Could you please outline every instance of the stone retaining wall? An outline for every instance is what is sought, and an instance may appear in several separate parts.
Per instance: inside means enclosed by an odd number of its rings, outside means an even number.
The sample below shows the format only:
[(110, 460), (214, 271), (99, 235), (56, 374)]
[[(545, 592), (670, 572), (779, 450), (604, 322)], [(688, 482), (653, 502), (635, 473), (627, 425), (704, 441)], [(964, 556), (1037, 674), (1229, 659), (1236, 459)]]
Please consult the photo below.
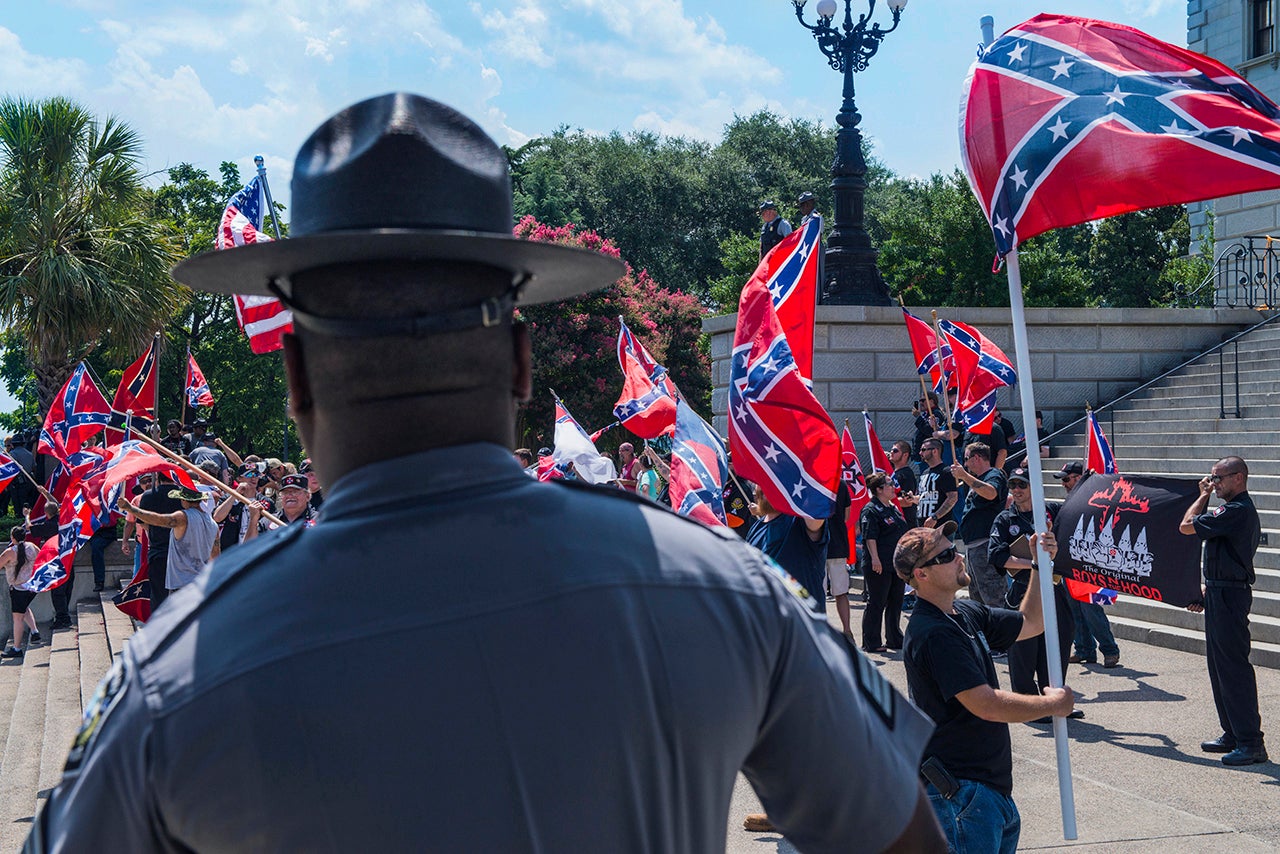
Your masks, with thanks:
[[(1032, 309), (1026, 312), (1036, 404), (1043, 411), (1048, 432), (1083, 416), (1086, 401), (1095, 406), (1112, 400), (1263, 318), (1258, 312), (1245, 309)], [(860, 412), (866, 407), (884, 444), (913, 435), (909, 407), (921, 391), (901, 311), (897, 307), (819, 306), (816, 314), (814, 392), (839, 426), (848, 417), (856, 438), (862, 435)], [(714, 427), (725, 435), (730, 352), (737, 314), (705, 319), (702, 329), (711, 335)], [(1016, 365), (1009, 308), (946, 308), (939, 311), (940, 317), (971, 324), (1004, 350)], [(1019, 394), (1016, 388), (1000, 391), (999, 404), (1021, 429)], [(915, 315), (930, 320), (930, 308), (912, 308)]]

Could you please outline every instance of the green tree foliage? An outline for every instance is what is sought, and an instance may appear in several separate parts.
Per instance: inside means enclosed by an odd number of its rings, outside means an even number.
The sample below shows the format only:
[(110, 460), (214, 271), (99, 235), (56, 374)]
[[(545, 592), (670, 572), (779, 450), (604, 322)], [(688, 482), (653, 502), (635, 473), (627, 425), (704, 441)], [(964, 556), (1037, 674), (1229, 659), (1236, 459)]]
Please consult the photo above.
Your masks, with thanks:
[(1172, 296), (1170, 287), (1161, 281), (1162, 273), (1171, 259), (1188, 254), (1190, 238), (1185, 207), (1178, 205), (1133, 212), (1103, 220), (1097, 224), (1089, 249), (1089, 264), (1100, 305), (1116, 307), (1138, 307), (1167, 304)]
[(795, 218), (794, 199), (806, 189), (819, 195), (819, 210), (830, 210), (828, 171), (834, 147), (834, 131), (817, 123), (783, 119), (766, 111), (746, 118), (738, 117), (726, 127), (723, 141), (717, 145), (638, 132), (601, 137), (564, 128), (510, 152), (517, 217), (532, 215), (551, 227), (575, 222), (607, 236), (637, 268), (644, 269), (667, 286), (708, 300), (711, 285), (732, 272), (722, 256), (722, 241), (759, 232), (758, 205), (765, 197), (777, 201), (785, 216)]
[(883, 234), (879, 242), (879, 267), (893, 294), (901, 296), (908, 305), (999, 305), (1008, 303), (1004, 276), (991, 273), (995, 250), (985, 218), (962, 172), (957, 169), (948, 175), (936, 174), (927, 180), (895, 179), (885, 183), (875, 218)]
[[(619, 332), (616, 318), (620, 315), (657, 361), (666, 366), (674, 383), (693, 407), (707, 417), (710, 406), (710, 364), (701, 333), (702, 308), (693, 297), (663, 287), (643, 269), (637, 274), (629, 264), (623, 277), (609, 287), (571, 300), (521, 309), (521, 316), (530, 326), (533, 349), (533, 399), (522, 409), (517, 431), (518, 441), (535, 449), (553, 444), (554, 403), (547, 389), (555, 389), (578, 422), (590, 432), (615, 421), (612, 411), (623, 383), (615, 349)], [(619, 249), (596, 233), (565, 225), (555, 229), (526, 216), (516, 225), (516, 234), (524, 238), (570, 245), (620, 257)], [(601, 438), (601, 448), (612, 448), (630, 436), (620, 427)]]
[(101, 347), (111, 356), (140, 351), (184, 299), (186, 291), (171, 280), (167, 271), (179, 252), (169, 225), (149, 215), (148, 198), (140, 173), (141, 139), (127, 125), (113, 118), (98, 120), (82, 107), (62, 97), (36, 101), (10, 98), (0, 100), (0, 319), (16, 333), (32, 364), (41, 416), (76, 364)]

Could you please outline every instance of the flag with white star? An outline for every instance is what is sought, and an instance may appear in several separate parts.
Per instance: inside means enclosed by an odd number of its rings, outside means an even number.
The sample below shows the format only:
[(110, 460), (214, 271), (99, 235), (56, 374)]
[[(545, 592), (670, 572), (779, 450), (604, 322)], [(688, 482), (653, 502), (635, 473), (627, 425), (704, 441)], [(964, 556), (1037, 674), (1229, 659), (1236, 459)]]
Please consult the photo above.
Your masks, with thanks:
[(677, 405), (677, 416), (673, 441), (670, 471), (670, 487), (671, 506), (678, 514), (691, 517), (710, 526), (727, 526), (723, 495), (724, 486), (728, 479), (728, 467), (726, 449), (720, 436), (684, 401), (680, 400)]
[(1220, 62), (1121, 25), (1062, 15), (1042, 14), (1009, 30), (981, 52), (966, 82), (960, 115), (961, 150), (970, 185), (984, 209), (1001, 257), (1023, 241), (1048, 230), (1142, 209), (1280, 187), (1280, 108)]
[(1002, 350), (975, 328), (966, 324), (947, 320), (939, 320), (939, 328), (950, 345), (955, 360), (958, 390), (955, 406), (956, 414), (970, 431), (982, 434), (990, 433), (994, 421), (998, 389), (1016, 384), (1017, 377), (1011, 362)]
[(728, 424), (734, 472), (760, 485), (772, 506), (781, 512), (812, 519), (830, 518), (841, 471), (840, 442), (833, 421), (802, 378), (764, 280), (756, 275), (744, 287), (740, 300), (731, 366)]
[(770, 294), (775, 311), (788, 340), (794, 359), (801, 376), (810, 383), (813, 375), (815, 312), (817, 302), (819, 265), (821, 254), (822, 217), (815, 213), (798, 229), (792, 232), (766, 254), (759, 264), (750, 281), (760, 283)]
[(633, 334), (621, 316), (619, 316), (620, 331), (617, 346), (618, 360), (624, 376), (624, 386), (613, 411), (616, 418), (630, 431), (644, 439), (655, 439), (659, 436), (673, 433), (676, 428), (676, 404), (678, 394), (665, 368), (656, 361), (644, 346)]

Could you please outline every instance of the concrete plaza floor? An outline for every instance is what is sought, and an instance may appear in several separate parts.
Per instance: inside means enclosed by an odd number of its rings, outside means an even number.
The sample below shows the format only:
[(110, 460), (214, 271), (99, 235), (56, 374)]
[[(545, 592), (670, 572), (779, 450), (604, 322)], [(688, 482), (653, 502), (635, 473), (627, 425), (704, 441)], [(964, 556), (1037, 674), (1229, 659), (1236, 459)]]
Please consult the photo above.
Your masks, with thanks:
[[(1011, 724), (1014, 765), (1014, 796), (1022, 816), (1021, 851), (1054, 851), (1066, 849), (1095, 852), (1262, 852), (1280, 849), (1280, 735), (1270, 740), (1271, 763), (1237, 769), (1223, 767), (1216, 757), (1199, 751), (1200, 741), (1220, 735), (1202, 656), (1121, 640), (1121, 668), (1109, 670), (1096, 666), (1070, 665), (1066, 679), (1087, 717), (1068, 722), (1078, 839), (1068, 843), (1063, 837), (1052, 732), (1049, 725)], [(741, 817), (762, 809), (745, 779), (740, 776), (730, 811), (727, 852), (795, 852), (781, 835), (744, 832)], [(1256, 669), (1264, 731), (1280, 726), (1280, 670)], [(895, 685), (905, 692), (906, 686), (900, 653), (872, 656)], [(1007, 669), (1001, 661), (997, 666), (1002, 688), (1009, 688)], [(857, 635), (862, 608), (854, 601), (853, 629)], [(828, 617), (838, 626), (833, 605), (828, 602)]]

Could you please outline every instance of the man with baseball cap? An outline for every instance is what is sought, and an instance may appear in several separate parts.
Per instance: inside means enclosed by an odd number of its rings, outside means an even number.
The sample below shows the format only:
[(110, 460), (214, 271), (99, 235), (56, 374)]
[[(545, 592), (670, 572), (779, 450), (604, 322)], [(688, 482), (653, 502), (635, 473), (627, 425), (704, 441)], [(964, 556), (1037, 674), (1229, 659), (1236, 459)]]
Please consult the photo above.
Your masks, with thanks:
[[(1001, 690), (991, 656), (992, 650), (1007, 651), (1014, 643), (1043, 633), (1040, 597), (1034, 590), (1036, 571), (1031, 570), (1031, 594), (1024, 597), (1018, 610), (995, 608), (954, 596), (970, 584), (964, 560), (950, 540), (956, 524), (948, 520), (939, 528), (915, 528), (903, 535), (894, 551), (894, 569), (917, 592), (918, 600), (906, 629), (903, 657), (911, 699), (937, 726), (926, 750), (920, 774), (929, 782), (926, 791), (953, 852), (981, 854), (1016, 851), (1021, 819), (1012, 798), (1012, 759), (1008, 723), (1031, 721), (1046, 715), (1068, 715), (1075, 699), (1069, 688), (1047, 688), (1044, 695), (1028, 696)], [(1056, 540), (1047, 532), (1043, 544), (1050, 555), (1056, 554)]]
[(1079, 461), (1071, 461), (1064, 464), (1060, 471), (1054, 473), (1053, 477), (1061, 482), (1064, 489), (1068, 494), (1071, 491), (1084, 475), (1084, 465)]
[[(305, 474), (286, 474), (281, 477), (278, 493), (279, 512), (284, 522), (291, 525), (297, 522), (307, 525), (314, 523), (315, 514), (310, 504), (309, 481)], [(256, 538), (259, 533), (275, 529), (277, 525), (261, 518), (263, 503), (255, 502), (248, 506), (249, 519), (245, 536), (246, 541)]]
[(288, 525), (235, 549), (175, 596), (130, 642), (89, 706), (63, 776), (31, 831), (29, 850), (350, 851), (724, 851), (730, 798), (741, 768), (776, 825), (802, 850), (943, 850), (940, 834), (916, 775), (929, 723), (793, 593), (791, 581), (752, 547), (620, 489), (533, 482), (511, 457), (518, 404), (531, 394), (530, 337), (512, 309), (569, 298), (616, 282), (625, 267), (605, 254), (513, 237), (508, 157), (473, 121), (435, 100), (398, 92), (357, 103), (322, 124), (303, 145), (293, 169), (291, 238), (196, 256), (175, 268), (175, 278), (199, 290), (278, 296), (293, 310), (294, 332), (283, 337), (292, 416), (327, 491), (316, 526)]

